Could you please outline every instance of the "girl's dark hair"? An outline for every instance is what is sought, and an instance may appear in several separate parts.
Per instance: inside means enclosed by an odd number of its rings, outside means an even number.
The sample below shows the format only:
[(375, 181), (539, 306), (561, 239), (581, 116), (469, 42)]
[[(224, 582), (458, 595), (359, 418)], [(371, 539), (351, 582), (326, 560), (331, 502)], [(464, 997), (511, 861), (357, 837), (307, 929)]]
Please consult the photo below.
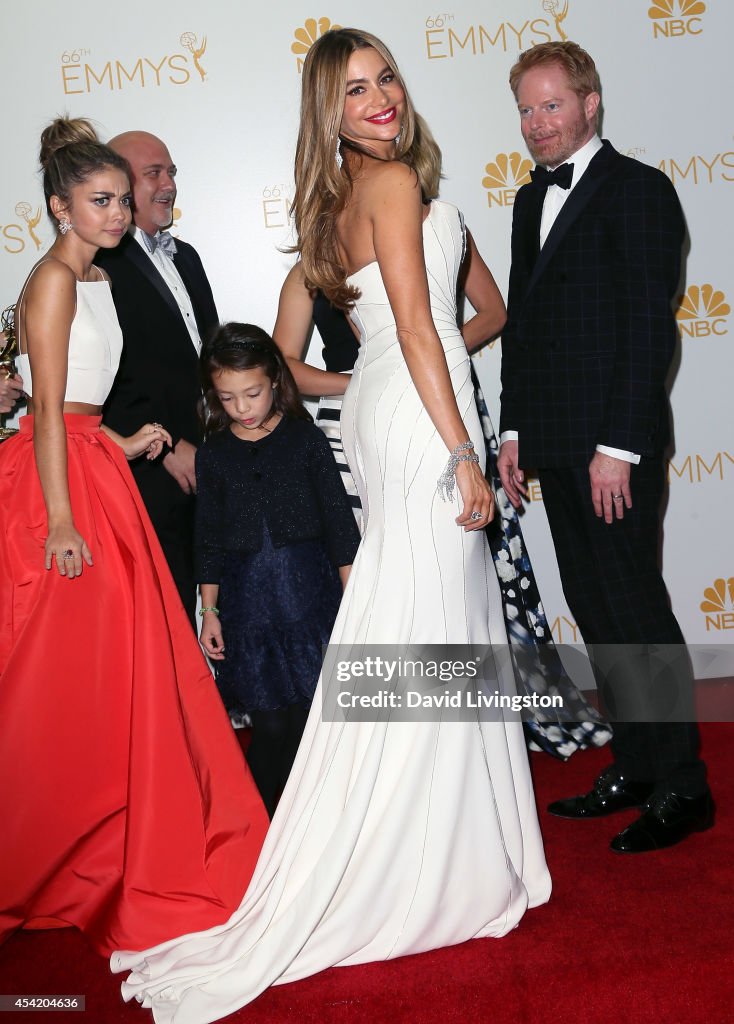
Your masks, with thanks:
[(221, 370), (241, 371), (262, 367), (267, 376), (275, 386), (273, 393), (273, 407), (276, 412), (291, 418), (313, 421), (300, 398), (295, 381), (279, 348), (266, 332), (257, 326), (235, 322), (229, 322), (218, 327), (202, 349), (200, 356), (200, 378), (203, 396), (199, 403), (199, 414), (206, 436), (220, 432), (227, 428), (231, 421), (217, 397), (214, 376)]
[(52, 220), (56, 220), (51, 211), (50, 198), (55, 195), (66, 204), (70, 201), (71, 188), (88, 180), (90, 176), (108, 167), (120, 170), (130, 179), (130, 167), (125, 159), (98, 140), (94, 127), (88, 120), (81, 118), (71, 119), (60, 116), (45, 128), (41, 136), (40, 161), (43, 172), (43, 185), (47, 210)]

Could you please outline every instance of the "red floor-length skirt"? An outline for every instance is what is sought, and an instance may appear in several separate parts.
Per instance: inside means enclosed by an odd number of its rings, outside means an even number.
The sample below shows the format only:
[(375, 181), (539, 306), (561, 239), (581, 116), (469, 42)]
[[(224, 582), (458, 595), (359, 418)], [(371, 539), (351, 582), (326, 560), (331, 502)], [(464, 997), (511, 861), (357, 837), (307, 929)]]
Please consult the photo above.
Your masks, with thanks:
[(267, 828), (267, 818), (180, 600), (122, 451), (99, 428), (100, 418), (67, 414), (68, 474), (74, 522), (90, 548), (95, 563), (72, 581), (44, 569), (45, 509), (34, 457), (32, 417), (23, 418), (19, 434), (0, 445), (0, 939), (19, 926), (60, 921), (80, 928), (99, 951), (146, 948), (173, 936), (223, 923), (238, 905), (252, 874)]

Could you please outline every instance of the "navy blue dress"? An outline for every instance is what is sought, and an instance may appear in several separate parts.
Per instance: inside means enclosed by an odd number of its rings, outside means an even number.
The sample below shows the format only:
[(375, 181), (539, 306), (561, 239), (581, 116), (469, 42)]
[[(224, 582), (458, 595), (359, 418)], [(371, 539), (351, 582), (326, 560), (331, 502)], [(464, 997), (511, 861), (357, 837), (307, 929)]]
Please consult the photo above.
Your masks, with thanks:
[(216, 664), (217, 684), (227, 711), (235, 724), (252, 712), (276, 710), (297, 703), (310, 705), (320, 671), (324, 646), (328, 642), (343, 593), (337, 567), (351, 564), (359, 543), (359, 534), (328, 443), (319, 429), (309, 422), (283, 418), (270, 435), (256, 441), (242, 440), (228, 430), (209, 439), (197, 452), (197, 577), (201, 583), (219, 583), (218, 601), (226, 658)]
[(216, 664), (217, 685), (231, 719), (235, 722), (250, 712), (275, 710), (296, 703), (310, 705), (321, 667), (323, 646), (328, 643), (342, 596), (342, 588), (337, 569), (330, 563), (323, 540), (307, 540), (277, 548), (273, 546), (267, 527), (263, 523), (263, 547), (255, 553), (232, 552), (224, 566), (220, 583), (219, 609), (226, 654), (225, 660)]

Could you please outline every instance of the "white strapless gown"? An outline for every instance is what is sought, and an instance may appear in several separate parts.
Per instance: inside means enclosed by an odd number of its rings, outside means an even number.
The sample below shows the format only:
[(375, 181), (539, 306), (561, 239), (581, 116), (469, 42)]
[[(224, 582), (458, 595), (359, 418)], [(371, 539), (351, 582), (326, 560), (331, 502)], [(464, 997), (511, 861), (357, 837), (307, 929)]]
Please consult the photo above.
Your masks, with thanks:
[[(473, 937), (502, 936), (516, 926), (527, 907), (548, 901), (551, 885), (543, 853), (521, 724), (512, 722), (322, 722), (320, 682), (296, 761), (242, 905), (225, 925), (167, 942), (145, 952), (114, 954), (111, 969), (131, 972), (121, 988), (126, 999), (134, 997), (152, 1009), (156, 1023), (204, 1024), (234, 1012), (269, 986), (299, 979), (333, 966), (383, 960), (458, 943)], [(448, 455), (414, 388), (396, 337), (395, 322), (376, 263), (352, 276), (362, 293), (353, 315), (362, 332), (361, 350), (342, 411), (344, 443), (367, 516), (367, 525), (331, 639), (341, 644), (506, 643), (499, 592), (484, 532), (465, 533), (454, 521), (460, 507), (440, 500), (435, 487)], [(466, 351), (456, 324), (455, 283), (464, 245), (462, 218), (454, 206), (434, 201), (424, 225), (424, 242), (433, 317), (443, 344), (460, 411), (478, 452), (484, 450)]]

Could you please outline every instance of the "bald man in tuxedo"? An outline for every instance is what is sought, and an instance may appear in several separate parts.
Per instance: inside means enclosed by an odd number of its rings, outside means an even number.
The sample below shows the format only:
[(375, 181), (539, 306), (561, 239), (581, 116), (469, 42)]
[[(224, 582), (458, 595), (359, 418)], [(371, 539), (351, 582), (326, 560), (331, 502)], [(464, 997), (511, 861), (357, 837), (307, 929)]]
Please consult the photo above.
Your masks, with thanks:
[(147, 132), (131, 131), (113, 138), (108, 145), (127, 159), (131, 169), (134, 211), (132, 228), (118, 248), (99, 252), (97, 262), (110, 275), (113, 298), (124, 336), (123, 355), (115, 383), (103, 412), (106, 424), (126, 435), (142, 415), (146, 421), (162, 423), (172, 434), (173, 448), (157, 461), (138, 460), (132, 464), (132, 470), (186, 610), (194, 624), (196, 597), (193, 558), (195, 483), (194, 456), (202, 435), (196, 409), (200, 394), (197, 359), (204, 338), (219, 321), (209, 281), (195, 248), (179, 239), (174, 240), (167, 230), (173, 220), (177, 169), (164, 142)]

